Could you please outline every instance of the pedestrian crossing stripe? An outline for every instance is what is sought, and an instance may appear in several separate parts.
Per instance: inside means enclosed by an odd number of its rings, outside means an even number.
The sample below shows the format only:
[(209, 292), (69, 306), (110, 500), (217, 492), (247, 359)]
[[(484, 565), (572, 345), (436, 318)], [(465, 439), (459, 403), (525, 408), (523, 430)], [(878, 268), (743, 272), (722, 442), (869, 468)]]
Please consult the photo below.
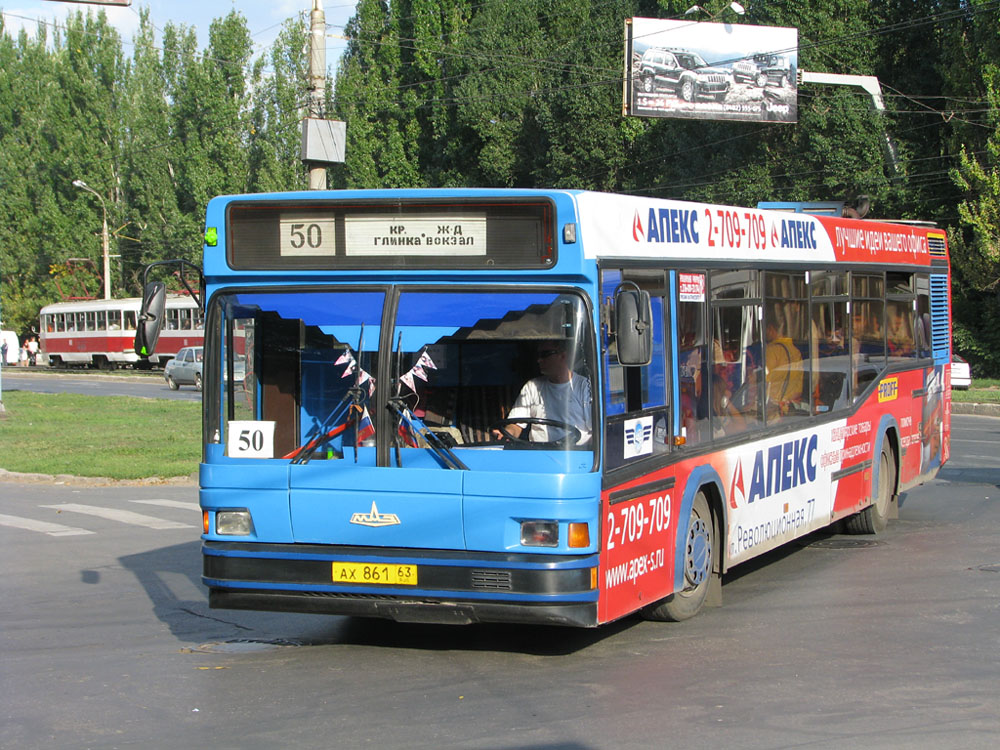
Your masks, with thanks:
[(43, 533), (53, 536), (71, 536), (92, 534), (96, 532), (88, 530), (55, 523), (7, 515), (0, 513), (0, 525)]
[(71, 503), (44, 505), (38, 507), (54, 509), (64, 512), (78, 513), (102, 518), (127, 524), (161, 530), (168, 529), (196, 528), (194, 525), (165, 520), (156, 517), (120, 509)]

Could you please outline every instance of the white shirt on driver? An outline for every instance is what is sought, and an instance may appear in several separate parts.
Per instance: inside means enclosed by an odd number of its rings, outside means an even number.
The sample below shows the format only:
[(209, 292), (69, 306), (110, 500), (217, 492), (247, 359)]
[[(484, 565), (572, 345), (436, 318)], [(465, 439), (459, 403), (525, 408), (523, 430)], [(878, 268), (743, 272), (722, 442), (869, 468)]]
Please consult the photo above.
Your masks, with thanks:
[[(583, 445), (591, 439), (592, 398), (590, 380), (584, 377), (573, 375), (567, 383), (554, 383), (543, 376), (534, 378), (525, 383), (508, 416), (511, 420), (526, 417), (554, 420), (575, 426), (582, 433), (577, 445)], [(561, 428), (544, 425), (531, 425), (530, 439), (534, 442), (548, 442), (560, 439), (567, 432)]]

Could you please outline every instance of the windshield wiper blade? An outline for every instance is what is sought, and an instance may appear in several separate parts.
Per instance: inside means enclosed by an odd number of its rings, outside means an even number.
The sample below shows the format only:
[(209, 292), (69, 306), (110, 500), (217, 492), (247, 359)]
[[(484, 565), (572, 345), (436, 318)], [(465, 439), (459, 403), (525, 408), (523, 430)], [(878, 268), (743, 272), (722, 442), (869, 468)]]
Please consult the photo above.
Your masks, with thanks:
[(398, 418), (400, 427), (404, 427), (412, 437), (422, 439), (430, 450), (437, 456), (445, 468), (452, 469), (468, 470), (468, 466), (463, 463), (445, 443), (418, 418), (414, 416), (400, 399), (390, 399), (387, 408)]
[[(351, 406), (350, 393), (347, 393), (327, 419), (322, 424), (319, 434), (303, 445), (281, 457), (286, 459), (290, 458), (293, 464), (307, 463), (320, 445), (326, 441), (342, 433), (351, 423), (350, 419), (345, 419), (345, 413)], [(335, 426), (328, 430), (324, 427), (332, 422)]]

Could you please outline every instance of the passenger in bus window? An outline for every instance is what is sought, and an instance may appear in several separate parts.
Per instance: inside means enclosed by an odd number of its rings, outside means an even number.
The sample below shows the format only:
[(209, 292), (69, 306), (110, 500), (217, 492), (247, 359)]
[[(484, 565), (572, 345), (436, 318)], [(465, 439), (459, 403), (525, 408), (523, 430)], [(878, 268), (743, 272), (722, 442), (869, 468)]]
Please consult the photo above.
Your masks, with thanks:
[(686, 444), (691, 445), (701, 442), (703, 435), (707, 436), (708, 418), (704, 385), (705, 377), (704, 346), (695, 346), (695, 348), (681, 352), (679, 357), (680, 365), (680, 416)]
[[(541, 376), (532, 379), (525, 383), (508, 415), (512, 419), (528, 417), (553, 420), (574, 426), (580, 431), (581, 437), (577, 444), (582, 445), (589, 443), (591, 435), (592, 394), (589, 379), (574, 372), (566, 342), (562, 340), (543, 341), (537, 348), (536, 355)], [(530, 428), (529, 439), (534, 442), (548, 442), (560, 439), (563, 431), (556, 427), (533, 424)], [(514, 438), (519, 438), (527, 425), (512, 423), (505, 428)], [(500, 433), (496, 430), (493, 437), (500, 438)]]
[(712, 390), (713, 416), (713, 434), (716, 438), (740, 433), (746, 431), (748, 425), (743, 415), (731, 401), (732, 393), (725, 378), (717, 374), (713, 377)]
[(789, 336), (782, 331), (783, 311), (780, 305), (774, 304), (765, 316), (765, 372), (768, 418), (774, 419), (786, 414), (802, 401), (803, 373), (802, 355)]
[(889, 302), (888, 309), (889, 325), (887, 335), (889, 351), (890, 355), (896, 357), (911, 357), (914, 353), (914, 347), (912, 335), (911, 310), (907, 302)]

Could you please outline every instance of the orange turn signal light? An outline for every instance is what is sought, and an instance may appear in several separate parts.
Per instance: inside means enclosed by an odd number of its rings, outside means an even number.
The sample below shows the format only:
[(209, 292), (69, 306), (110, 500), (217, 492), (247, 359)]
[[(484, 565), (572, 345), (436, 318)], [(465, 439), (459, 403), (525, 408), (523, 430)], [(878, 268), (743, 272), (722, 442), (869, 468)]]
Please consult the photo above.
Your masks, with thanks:
[(571, 548), (584, 548), (590, 546), (589, 527), (587, 523), (568, 523), (568, 546)]
[(205, 510), (203, 512), (203, 530), (206, 535), (209, 533), (209, 511)]

